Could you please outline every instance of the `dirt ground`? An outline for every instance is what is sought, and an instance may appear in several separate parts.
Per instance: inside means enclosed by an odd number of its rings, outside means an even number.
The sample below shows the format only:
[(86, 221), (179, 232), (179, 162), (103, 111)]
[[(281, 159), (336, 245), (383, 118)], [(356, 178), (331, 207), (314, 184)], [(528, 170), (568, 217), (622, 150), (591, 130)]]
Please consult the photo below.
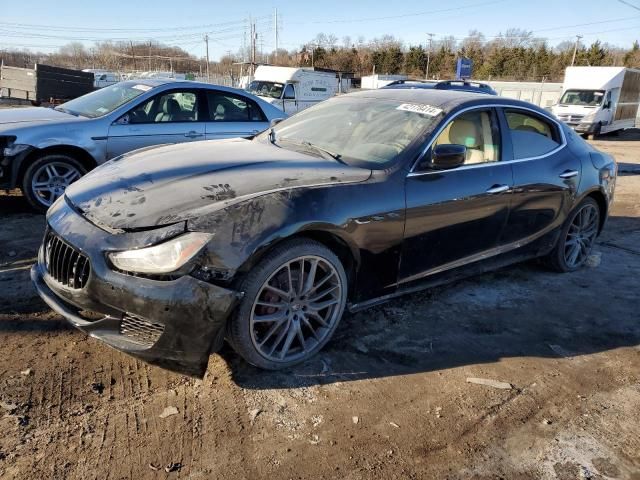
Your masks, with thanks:
[[(19, 193), (0, 197), (0, 479), (292, 479), (325, 478), (356, 479), (493, 478), (516, 479), (640, 479), (640, 130), (594, 142), (598, 147), (617, 156), (621, 170), (612, 216), (587, 269), (564, 275), (550, 273), (533, 261), (401, 299), (343, 319), (333, 342), (313, 360), (288, 372), (267, 373), (248, 366), (228, 348), (211, 357), (206, 377), (200, 382), (141, 363), (70, 328), (37, 297), (27, 275), (43, 233), (44, 217), (31, 213)], [(502, 389), (466, 381), (471, 377), (507, 382), (513, 387)], [(173, 463), (175, 469), (167, 474), (165, 467)]]

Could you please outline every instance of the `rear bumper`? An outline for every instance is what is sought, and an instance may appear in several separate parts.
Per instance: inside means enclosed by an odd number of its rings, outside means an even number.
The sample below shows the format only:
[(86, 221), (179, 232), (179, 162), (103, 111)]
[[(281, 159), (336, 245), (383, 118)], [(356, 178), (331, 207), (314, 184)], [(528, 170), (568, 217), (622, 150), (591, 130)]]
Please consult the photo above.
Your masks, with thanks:
[[(47, 271), (42, 246), (38, 256), (38, 263), (31, 268), (31, 278), (39, 295), (52, 309), (65, 317), (73, 326), (119, 350), (156, 365), (184, 374), (199, 377), (204, 375), (210, 353), (218, 348), (223, 338), (227, 319), (237, 301), (237, 293), (186, 275), (173, 280), (162, 281), (136, 277), (114, 271), (106, 263), (104, 252), (109, 246), (105, 239), (114, 236), (100, 230), (66, 207), (64, 215), (49, 214), (50, 226), (56, 234), (88, 257), (91, 263), (89, 278), (83, 288), (72, 289), (54, 279)], [(94, 229), (93, 235), (86, 235)]]

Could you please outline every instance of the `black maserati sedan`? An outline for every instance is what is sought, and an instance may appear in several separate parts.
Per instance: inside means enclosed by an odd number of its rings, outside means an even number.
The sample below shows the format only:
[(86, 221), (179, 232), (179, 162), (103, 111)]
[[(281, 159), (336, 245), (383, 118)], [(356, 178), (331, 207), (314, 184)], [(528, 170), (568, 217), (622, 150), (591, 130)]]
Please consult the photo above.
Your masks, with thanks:
[(541, 256), (557, 272), (572, 272), (583, 265), (605, 223), (613, 196), (617, 167), (613, 158), (598, 151), (542, 109), (528, 103), (493, 96), (431, 89), (385, 89), (338, 96), (294, 115), (253, 138), (208, 141), (148, 148), (109, 161), (69, 187), (48, 211), (46, 235), (30, 275), (41, 297), (76, 327), (118, 349), (152, 363), (195, 376), (204, 376), (209, 355), (227, 340), (247, 362), (265, 369), (279, 369), (304, 361), (319, 351), (330, 339), (346, 309), (356, 311), (400, 295), (518, 261)]

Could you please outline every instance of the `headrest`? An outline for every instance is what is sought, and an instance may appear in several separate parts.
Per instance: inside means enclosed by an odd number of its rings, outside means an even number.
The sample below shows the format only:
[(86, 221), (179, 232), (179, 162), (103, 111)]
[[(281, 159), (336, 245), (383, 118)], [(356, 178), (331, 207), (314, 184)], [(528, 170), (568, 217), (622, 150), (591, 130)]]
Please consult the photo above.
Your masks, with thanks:
[(165, 101), (165, 102), (163, 106), (163, 113), (173, 115), (181, 113), (181, 109), (179, 104), (176, 99), (170, 98)]
[(463, 119), (457, 119), (452, 124), (449, 131), (449, 138), (451, 143), (463, 145), (469, 148), (476, 148), (479, 144), (479, 132), (476, 124), (471, 121)]

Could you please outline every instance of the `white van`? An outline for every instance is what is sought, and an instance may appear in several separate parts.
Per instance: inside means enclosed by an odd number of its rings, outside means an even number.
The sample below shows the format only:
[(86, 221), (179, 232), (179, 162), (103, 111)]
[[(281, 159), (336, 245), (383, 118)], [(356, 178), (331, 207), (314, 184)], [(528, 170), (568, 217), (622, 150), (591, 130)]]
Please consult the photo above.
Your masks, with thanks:
[(563, 93), (558, 104), (552, 106), (552, 111), (557, 118), (565, 122), (577, 132), (589, 137), (593, 137), (603, 133), (611, 133), (622, 129), (634, 127), (640, 101), (640, 70), (621, 67), (567, 67), (565, 74), (565, 79), (563, 85)]
[(255, 72), (253, 80), (245, 90), (262, 98), (266, 101), (279, 108), (288, 114), (292, 114), (329, 98), (338, 93), (345, 93), (348, 89), (348, 79), (339, 80), (336, 72), (319, 71), (312, 68), (302, 68), (267, 66), (259, 66)]
[(100, 69), (84, 69), (83, 72), (88, 72), (94, 74), (94, 88), (103, 88), (114, 84), (121, 81), (121, 76), (116, 73)]

